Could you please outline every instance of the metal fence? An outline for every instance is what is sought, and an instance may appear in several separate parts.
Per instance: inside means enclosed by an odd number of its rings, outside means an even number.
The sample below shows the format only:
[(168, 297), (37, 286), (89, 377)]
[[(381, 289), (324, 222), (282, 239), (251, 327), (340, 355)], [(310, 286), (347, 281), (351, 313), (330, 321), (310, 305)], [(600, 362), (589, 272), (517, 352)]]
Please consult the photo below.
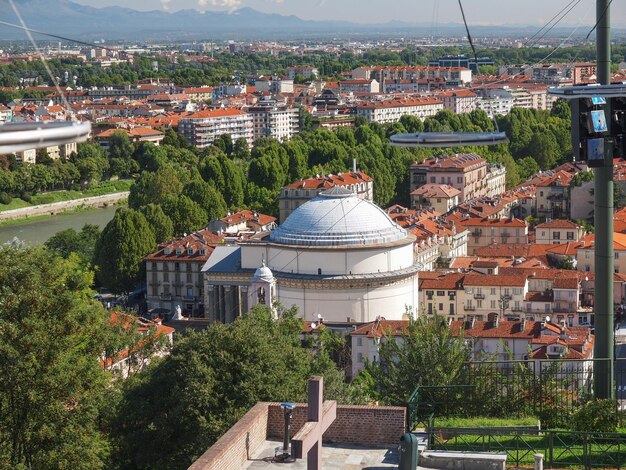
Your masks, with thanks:
[(526, 430), (507, 430), (500, 428), (430, 428), (429, 433), (429, 449), (438, 450), (505, 453), (507, 457), (507, 467), (533, 468), (534, 453), (542, 453), (545, 457), (546, 468), (557, 468), (572, 467), (589, 469), (598, 468), (626, 469), (626, 434), (610, 433), (592, 433), (551, 430), (534, 431)]
[[(432, 386), (424, 385), (418, 386), (407, 400), (409, 428), (414, 428), (421, 423), (428, 426), (433, 417), (505, 417), (538, 416), (547, 427), (553, 428), (562, 426), (569, 415), (593, 396), (593, 373), (594, 365), (605, 359), (589, 360), (488, 361), (468, 363), (455, 383)], [(626, 360), (618, 360), (615, 365), (616, 377), (615, 385), (617, 399), (623, 393), (626, 399)]]

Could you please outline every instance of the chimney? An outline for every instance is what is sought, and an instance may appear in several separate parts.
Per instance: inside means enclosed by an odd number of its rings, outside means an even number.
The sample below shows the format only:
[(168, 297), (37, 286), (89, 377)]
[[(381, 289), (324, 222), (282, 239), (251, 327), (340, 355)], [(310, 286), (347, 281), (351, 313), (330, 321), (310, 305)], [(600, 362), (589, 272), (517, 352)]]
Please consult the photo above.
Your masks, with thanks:
[(495, 317), (494, 324), (494, 328), (498, 328), (500, 319), (500, 315), (498, 313)]
[(354, 157), (353, 162), (353, 172), (356, 173), (357, 171), (356, 157), (355, 159)]

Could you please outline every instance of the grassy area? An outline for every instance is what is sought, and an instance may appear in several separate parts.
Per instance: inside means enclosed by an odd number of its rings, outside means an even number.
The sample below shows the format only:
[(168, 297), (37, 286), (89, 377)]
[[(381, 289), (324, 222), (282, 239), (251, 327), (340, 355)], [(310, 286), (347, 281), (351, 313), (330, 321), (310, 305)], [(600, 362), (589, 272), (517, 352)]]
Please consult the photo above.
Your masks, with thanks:
[(30, 203), (18, 198), (13, 198), (10, 204), (0, 204), (0, 211), (4, 211), (43, 204), (47, 204), (78, 199), (115, 193), (119, 192), (128, 191), (134, 182), (131, 178), (125, 180), (121, 180), (101, 183), (94, 187), (81, 191), (65, 190), (55, 191), (33, 195)]
[(434, 426), (439, 427), (452, 427), (456, 428), (463, 427), (467, 428), (486, 427), (522, 426), (534, 426), (538, 425), (538, 419), (535, 417), (503, 418), (491, 418), (481, 417), (469, 418), (451, 417), (443, 418), (435, 418)]
[(584, 468), (584, 463), (589, 462), (593, 468), (601, 467), (616, 468), (626, 463), (626, 453), (623, 449), (626, 444), (626, 435), (593, 435), (584, 433), (566, 432), (555, 431), (551, 433), (532, 434), (528, 433), (508, 434), (495, 432), (480, 434), (470, 434), (436, 433), (434, 448), (440, 450), (508, 453), (507, 464), (533, 467), (535, 453), (543, 453), (546, 457), (546, 464), (553, 468)]

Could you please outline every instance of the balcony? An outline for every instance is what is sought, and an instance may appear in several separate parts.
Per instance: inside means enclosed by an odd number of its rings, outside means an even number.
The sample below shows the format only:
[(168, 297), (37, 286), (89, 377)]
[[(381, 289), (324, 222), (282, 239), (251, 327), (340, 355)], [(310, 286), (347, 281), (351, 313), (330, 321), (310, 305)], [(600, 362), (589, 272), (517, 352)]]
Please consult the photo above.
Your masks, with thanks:
[(167, 301), (171, 301), (172, 299), (172, 294), (170, 293), (164, 294), (166, 293), (162, 293), (161, 295), (160, 293), (160, 300)]
[(466, 305), (468, 306), (464, 306), (464, 310), (467, 311), (475, 311), (476, 309), (476, 307), (472, 305)]
[(476, 293), (475, 295), (474, 293), (474, 298), (477, 299), (485, 299), (485, 295), (481, 293)]
[(193, 296), (184, 295), (183, 298), (184, 301), (193, 302), (197, 299), (195, 298), (197, 297)]
[(515, 306), (511, 308), (512, 313), (513, 312), (523, 312), (524, 310), (522, 306)]

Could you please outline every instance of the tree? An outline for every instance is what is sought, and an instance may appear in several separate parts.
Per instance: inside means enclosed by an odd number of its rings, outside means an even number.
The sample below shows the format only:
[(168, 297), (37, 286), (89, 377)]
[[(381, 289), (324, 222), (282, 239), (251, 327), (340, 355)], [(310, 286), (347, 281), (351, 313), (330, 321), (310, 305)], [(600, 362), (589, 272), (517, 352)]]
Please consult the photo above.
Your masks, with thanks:
[(110, 159), (117, 158), (124, 160), (127, 160), (132, 158), (134, 150), (133, 145), (127, 132), (121, 131), (114, 131), (109, 140), (109, 155)]
[(521, 180), (524, 181), (528, 180), (532, 176), (542, 170), (536, 160), (532, 157), (528, 156), (521, 159), (516, 162), (518, 167), (518, 172)]
[[(200, 332), (190, 334), (176, 341), (169, 356), (146, 372), (137, 374), (125, 384), (124, 396), (115, 430), (119, 433), (120, 468), (154, 468), (171, 469), (186, 468), (254, 405), (260, 401), (305, 401), (307, 379), (314, 373), (332, 372), (336, 367), (327, 363), (328, 370), (316, 363), (313, 352), (301, 346), (300, 336), (302, 324), (297, 318), (295, 309), (281, 310), (276, 321), (268, 308), (257, 306), (247, 315), (230, 324), (215, 324)], [(329, 399), (335, 398), (326, 393)]]
[(233, 152), (233, 156), (232, 154), (233, 159), (237, 159), (245, 161), (248, 161), (250, 157), (250, 152), (247, 140), (245, 138), (241, 137), (235, 140), (234, 145)]
[(206, 210), (196, 202), (184, 195), (180, 195), (182, 196), (169, 198), (162, 203), (163, 212), (172, 220), (174, 232), (175, 236), (180, 236), (186, 233), (191, 233), (204, 227), (208, 224), (209, 220), (208, 214)]
[(100, 234), (99, 226), (91, 224), (85, 224), (79, 233), (71, 228), (58, 232), (47, 240), (44, 245), (48, 249), (67, 259), (73, 253), (77, 254), (84, 266), (88, 266), (92, 263), (94, 254), (95, 246)]
[(166, 216), (161, 207), (161, 206), (154, 204), (149, 204), (140, 208), (140, 212), (144, 215), (155, 236), (156, 243), (161, 243), (172, 238), (174, 233), (173, 224), (170, 218)]
[(172, 196), (176, 197), (181, 193), (183, 186), (175, 170), (170, 166), (165, 166), (154, 172), (145, 171), (130, 188), (129, 201), (129, 206), (136, 209), (140, 207), (151, 203), (158, 204), (162, 203), (165, 199)]
[(91, 300), (93, 275), (82, 267), (75, 257), (64, 258), (41, 248), (24, 248), (3, 246), (0, 250), (0, 289), (2, 300), (0, 304), (0, 355), (0, 467), (17, 469), (104, 468), (108, 458), (109, 448), (106, 437), (99, 425), (109, 384), (108, 374), (100, 367), (99, 358), (106, 347), (107, 313)]
[(402, 336), (402, 341), (397, 341), (391, 331), (381, 343), (379, 353), (380, 361), (366, 364), (366, 371), (373, 377), (376, 389), (371, 393), (377, 393), (385, 404), (402, 405), (418, 385), (446, 385), (455, 383), (468, 358), (468, 351), (464, 343), (462, 335), (454, 336), (445, 319), (436, 315), (433, 317), (420, 316), (417, 320), (412, 320)]
[[(199, 179), (187, 184), (183, 190), (183, 194), (196, 203), (206, 212), (208, 220), (224, 217), (227, 211), (227, 205), (221, 193), (216, 190), (213, 186)], [(241, 198), (243, 201), (243, 193)]]
[(555, 166), (560, 157), (560, 148), (556, 140), (555, 136), (548, 131), (538, 131), (533, 134), (527, 147), (527, 154), (530, 154), (537, 162), (542, 170), (547, 170)]
[(231, 156), (233, 152), (233, 141), (231, 136), (229, 133), (225, 133), (219, 135), (215, 140), (213, 144), (214, 145), (224, 152), (227, 156)]
[(129, 208), (121, 208), (116, 211), (114, 218), (105, 227), (96, 244), (95, 251), (95, 261), (98, 268), (97, 277), (101, 284), (114, 293), (127, 293), (133, 290), (136, 284), (140, 279), (144, 270), (143, 258), (154, 250), (156, 246), (154, 234), (144, 216), (139, 212)]

